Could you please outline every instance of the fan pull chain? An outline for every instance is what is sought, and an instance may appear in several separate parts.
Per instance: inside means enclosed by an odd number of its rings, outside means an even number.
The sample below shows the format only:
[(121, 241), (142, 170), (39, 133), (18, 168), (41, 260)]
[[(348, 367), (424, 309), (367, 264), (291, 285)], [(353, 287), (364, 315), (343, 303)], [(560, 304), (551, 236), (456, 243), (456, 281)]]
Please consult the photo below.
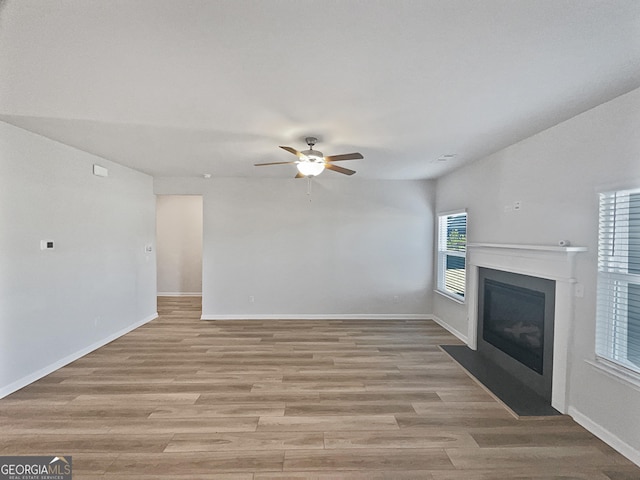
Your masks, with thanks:
[[(312, 178), (311, 177), (307, 177), (307, 195), (310, 197), (311, 195), (312, 190), (312, 186), (311, 182)], [(309, 197), (309, 201), (311, 201), (311, 197), (310, 199)]]

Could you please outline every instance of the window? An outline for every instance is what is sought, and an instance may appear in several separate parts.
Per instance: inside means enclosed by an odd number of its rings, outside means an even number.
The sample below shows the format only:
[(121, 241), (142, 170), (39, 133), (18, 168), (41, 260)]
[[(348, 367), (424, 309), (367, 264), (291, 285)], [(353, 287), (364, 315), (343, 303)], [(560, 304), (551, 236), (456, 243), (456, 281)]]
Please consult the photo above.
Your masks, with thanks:
[(600, 193), (597, 318), (596, 333), (596, 353), (599, 358), (607, 360), (632, 371), (640, 373), (640, 189)]
[(437, 290), (456, 299), (463, 301), (465, 296), (466, 274), (466, 245), (467, 213), (462, 211), (438, 215), (438, 257)]

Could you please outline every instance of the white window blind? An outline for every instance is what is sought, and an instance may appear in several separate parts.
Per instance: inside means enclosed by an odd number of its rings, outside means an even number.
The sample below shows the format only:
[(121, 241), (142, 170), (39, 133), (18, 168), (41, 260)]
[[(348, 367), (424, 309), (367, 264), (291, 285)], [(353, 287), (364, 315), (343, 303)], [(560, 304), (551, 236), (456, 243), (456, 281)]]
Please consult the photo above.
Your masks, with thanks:
[(466, 281), (466, 273), (467, 215), (465, 211), (438, 215), (438, 262), (437, 289), (441, 292), (460, 300), (464, 300)]
[(640, 374), (640, 189), (600, 193), (598, 268), (597, 319), (596, 334), (596, 356)]

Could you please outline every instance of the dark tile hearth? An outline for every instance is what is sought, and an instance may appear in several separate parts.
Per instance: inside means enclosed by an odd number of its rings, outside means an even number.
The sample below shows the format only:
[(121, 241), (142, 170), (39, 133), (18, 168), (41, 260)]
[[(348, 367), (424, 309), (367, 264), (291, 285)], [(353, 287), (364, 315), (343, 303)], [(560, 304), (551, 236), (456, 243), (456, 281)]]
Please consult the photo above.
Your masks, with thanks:
[(464, 345), (441, 345), (442, 349), (447, 353), (472, 376), (489, 390), (518, 416), (553, 416), (562, 414), (549, 404), (549, 402), (505, 371), (497, 367), (483, 356), (477, 352)]

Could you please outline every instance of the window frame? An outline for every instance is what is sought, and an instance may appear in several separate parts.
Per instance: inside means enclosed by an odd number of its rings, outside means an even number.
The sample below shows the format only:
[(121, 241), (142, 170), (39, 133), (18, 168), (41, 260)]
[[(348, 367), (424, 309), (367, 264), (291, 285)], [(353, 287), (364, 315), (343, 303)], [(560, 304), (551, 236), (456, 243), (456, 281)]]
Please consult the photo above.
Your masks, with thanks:
[[(436, 217), (436, 287), (435, 291), (459, 303), (465, 304), (467, 291), (467, 253), (468, 237), (467, 233), (468, 229), (468, 213), (466, 209), (458, 209), (438, 213)], [(446, 239), (444, 247), (442, 244), (443, 236), (447, 234), (441, 230), (446, 227), (449, 217), (459, 216), (464, 214), (465, 220), (465, 238), (463, 250), (447, 250)], [(446, 266), (448, 257), (464, 258), (464, 285), (462, 294), (448, 289), (446, 285)]]
[[(637, 270), (637, 255), (634, 262), (631, 261), (631, 247), (637, 239), (626, 233), (630, 231), (633, 202), (638, 200), (627, 199), (627, 208), (617, 212), (618, 197), (630, 197), (640, 195), (640, 187), (599, 192), (599, 211), (597, 293), (595, 341), (595, 358), (597, 362), (632, 378), (640, 381), (640, 365), (630, 358), (626, 345), (630, 330), (629, 306), (634, 305), (629, 300), (629, 285), (640, 286), (640, 274), (630, 270)], [(633, 355), (640, 355), (640, 350), (631, 350)], [(619, 237), (616, 233), (616, 228), (623, 232)], [(626, 256), (615, 251), (626, 251)], [(611, 207), (611, 200), (614, 204), (613, 213)], [(634, 330), (640, 327), (634, 323)], [(636, 243), (634, 253), (638, 247)]]

